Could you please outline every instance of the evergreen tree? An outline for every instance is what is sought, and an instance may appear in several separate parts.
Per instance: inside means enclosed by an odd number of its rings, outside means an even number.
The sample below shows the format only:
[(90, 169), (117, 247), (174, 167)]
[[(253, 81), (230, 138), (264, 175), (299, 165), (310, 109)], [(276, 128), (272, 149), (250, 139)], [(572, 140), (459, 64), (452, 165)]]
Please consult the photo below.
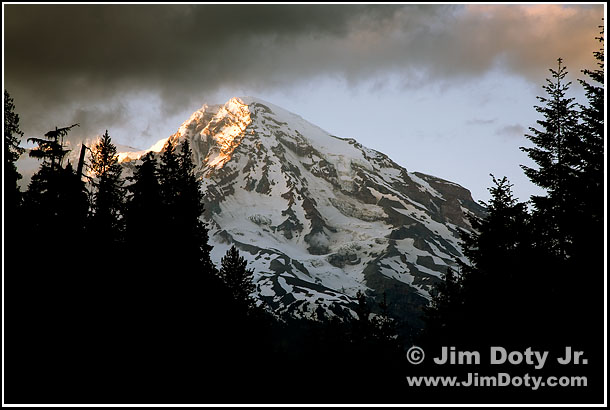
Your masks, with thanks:
[(24, 133), (20, 130), (19, 121), (19, 116), (15, 111), (14, 101), (6, 90), (4, 92), (4, 179), (5, 211), (10, 218), (15, 218), (19, 206), (21, 202), (21, 192), (17, 182), (22, 177), (18, 172), (15, 163), (25, 150), (19, 146)]
[[(532, 252), (531, 222), (526, 203), (520, 203), (514, 198), (511, 185), (505, 177), (499, 180), (492, 176), (495, 186), (489, 189), (492, 199), (486, 204), (487, 216), (482, 220), (475, 217), (469, 217), (473, 230), (462, 234), (462, 250), (469, 263), (458, 260), (459, 274), (449, 269), (426, 311), (427, 327), (426, 342), (451, 339), (454, 344), (497, 342), (508, 343), (520, 335), (523, 330), (532, 328), (534, 332), (537, 315), (535, 292), (539, 290), (545, 276)], [(485, 329), (485, 339), (480, 336), (480, 329)], [(552, 289), (552, 282), (547, 282), (548, 289)], [(519, 294), (519, 304), (513, 303)], [(474, 335), (481, 340), (477, 341), (470, 338)], [(522, 286), (526, 280), (529, 286)]]
[[(332, 331), (333, 338), (340, 338), (333, 342), (333, 351), (327, 353), (327, 357), (334, 362), (337, 358), (341, 358), (342, 374), (342, 382), (347, 386), (356, 386), (360, 397), (368, 397), (368, 389), (375, 386), (391, 389), (399, 387), (403, 379), (404, 363), (404, 353), (398, 338), (395, 320), (389, 316), (389, 307), (384, 293), (383, 299), (378, 305), (378, 309), (373, 315), (373, 308), (362, 291), (358, 291), (356, 295), (356, 304), (354, 308), (357, 318), (349, 319), (342, 329), (346, 336), (340, 337), (338, 332)], [(374, 374), (375, 380), (362, 378), (361, 374)], [(325, 326), (331, 330), (337, 325), (330, 321)]]
[(441, 340), (451, 340), (456, 341), (459, 330), (463, 328), (463, 321), (465, 320), (463, 304), (462, 287), (460, 275), (456, 273), (454, 269), (448, 268), (446, 272), (441, 276), (442, 281), (437, 285), (434, 293), (432, 293), (430, 304), (424, 308), (424, 319), (426, 323), (425, 333), (426, 345)]
[(593, 70), (581, 70), (593, 83), (582, 80), (578, 80), (585, 90), (588, 105), (580, 105), (582, 125), (581, 132), (583, 139), (583, 148), (581, 154), (583, 162), (583, 174), (578, 187), (583, 192), (582, 196), (588, 200), (582, 201), (581, 207), (583, 215), (588, 215), (593, 223), (598, 226), (603, 221), (604, 169), (604, 117), (605, 113), (604, 86), (604, 48), (603, 25), (601, 27), (600, 37), (596, 37), (602, 45), (599, 51), (593, 52), (598, 68)]
[(152, 152), (149, 152), (141, 158), (141, 164), (136, 165), (132, 176), (127, 179), (132, 183), (126, 187), (130, 194), (126, 206), (126, 238), (129, 248), (133, 250), (136, 254), (141, 254), (155, 247), (160, 242), (158, 222), (162, 219), (161, 195), (157, 172), (157, 162)]
[(176, 212), (177, 202), (177, 198), (179, 194), (179, 174), (180, 166), (178, 157), (175, 147), (170, 138), (166, 144), (163, 152), (160, 158), (160, 163), (158, 172), (161, 191), (162, 202), (168, 217), (173, 220), (178, 217)]
[(379, 303), (380, 313), (374, 317), (373, 321), (375, 329), (375, 337), (379, 340), (385, 342), (390, 342), (397, 338), (397, 333), (396, 322), (389, 314), (389, 307), (387, 300), (386, 294), (384, 291), (383, 296), (383, 300)]
[(221, 260), (219, 275), (229, 290), (235, 302), (248, 310), (252, 309), (255, 301), (250, 295), (254, 292), (256, 288), (253, 282), (253, 270), (247, 268), (247, 262), (239, 253), (235, 246), (232, 246)]
[(181, 154), (177, 154), (176, 149), (171, 140), (169, 140), (162, 155), (158, 173), (159, 175), (160, 191), (164, 218), (161, 224), (165, 236), (171, 239), (173, 244), (184, 251), (183, 257), (185, 263), (193, 267), (197, 267), (207, 274), (211, 274), (215, 269), (210, 259), (210, 253), (211, 247), (208, 243), (208, 234), (204, 223), (201, 219), (204, 210), (203, 205), (203, 196), (199, 188), (199, 183), (194, 173), (195, 166), (192, 161), (192, 153), (188, 141), (182, 142)]
[(582, 147), (580, 153), (582, 164), (578, 179), (572, 188), (576, 200), (569, 218), (572, 222), (573, 242), (568, 261), (560, 265), (566, 279), (562, 291), (563, 300), (571, 300), (565, 307), (565, 321), (569, 321), (572, 334), (580, 336), (578, 342), (582, 349), (592, 353), (590, 363), (597, 362), (598, 376), (602, 371), (601, 364), (604, 360), (603, 348), (604, 310), (604, 256), (605, 252), (604, 235), (604, 165), (604, 146), (605, 140), (604, 119), (606, 111), (604, 93), (604, 28), (600, 25), (600, 36), (595, 38), (601, 43), (600, 49), (593, 53), (598, 68), (591, 70), (582, 70), (588, 79), (579, 81), (584, 88), (588, 104), (580, 106)]
[[(599, 69), (584, 71), (597, 85), (579, 81), (584, 86), (589, 106), (579, 106), (566, 96), (569, 83), (564, 84), (565, 68), (560, 65), (557, 71), (552, 70), (553, 81), (547, 80), (546, 90), (549, 98), (538, 97), (547, 105), (536, 109), (545, 116), (539, 122), (544, 128), (528, 136), (537, 147), (523, 150), (538, 164), (538, 169), (523, 167), (531, 181), (547, 190), (547, 195), (532, 198), (535, 207), (532, 217), (533, 246), (538, 256), (537, 261), (544, 261), (544, 268), (541, 272), (553, 272), (552, 286), (549, 295), (556, 312), (575, 329), (587, 332), (580, 317), (599, 317), (601, 295), (591, 297), (602, 283), (603, 259), (603, 186), (604, 150), (603, 117), (605, 112), (603, 97), (603, 51), (594, 52)], [(575, 281), (573, 276), (577, 273), (584, 275)], [(603, 43), (603, 33), (599, 40)], [(571, 304), (564, 303), (569, 299)]]
[(402, 385), (406, 366), (403, 345), (398, 335), (397, 320), (389, 315), (389, 306), (384, 291), (383, 298), (379, 305), (380, 312), (374, 319), (376, 346), (371, 353), (373, 357), (374, 369), (382, 369), (382, 372), (378, 372), (379, 381), (381, 386), (392, 387), (399, 390)]
[(65, 240), (70, 243), (80, 240), (85, 224), (88, 206), (88, 201), (84, 184), (76, 174), (70, 164), (64, 168), (62, 164), (63, 158), (68, 151), (63, 145), (62, 139), (74, 125), (48, 132), (45, 139), (33, 138), (27, 139), (38, 143), (39, 147), (30, 151), (30, 156), (43, 159), (40, 170), (33, 176), (24, 197), (24, 212), (27, 216), (27, 223), (33, 233), (46, 237), (47, 245), (59, 245)]
[(371, 339), (373, 332), (373, 325), (370, 319), (371, 309), (367, 302), (365, 294), (359, 290), (356, 295), (357, 304), (355, 310), (358, 318), (352, 322), (352, 329), (353, 339), (357, 341), (362, 341)]
[[(154, 235), (158, 240), (153, 249), (161, 249), (145, 279), (149, 304), (154, 306), (154, 328), (163, 329), (164, 335), (157, 341), (184, 355), (184, 361), (196, 351), (219, 351), (229, 345), (227, 340), (230, 334), (227, 329), (231, 324), (223, 307), (232, 300), (219, 278), (211, 261), (207, 230), (201, 218), (203, 211), (203, 199), (194, 171), (191, 151), (187, 141), (182, 142), (181, 154), (177, 153), (173, 142), (169, 140), (161, 155), (157, 173), (159, 185), (160, 213), (152, 222), (158, 230)], [(154, 180), (151, 166), (147, 164), (147, 174), (150, 181)], [(148, 194), (154, 195), (151, 189)]]
[(63, 139), (71, 129), (80, 125), (78, 124), (74, 124), (70, 126), (61, 128), (57, 128), (46, 133), (43, 138), (28, 138), (28, 141), (38, 144), (38, 148), (30, 150), (30, 157), (38, 158), (43, 160), (43, 166), (49, 167), (52, 171), (63, 166), (63, 160), (65, 156), (69, 151), (64, 146)]
[[(85, 186), (70, 164), (62, 168), (60, 158), (44, 160), (38, 172), (34, 174), (24, 196), (22, 217), (20, 227), (24, 241), (21, 245), (21, 259), (27, 261), (27, 269), (17, 271), (20, 275), (14, 278), (12, 289), (26, 301), (31, 321), (28, 325), (42, 334), (59, 335), (46, 342), (46, 348), (55, 350), (60, 356), (65, 356), (65, 346), (76, 337), (75, 329), (79, 330), (79, 337), (86, 335), (84, 323), (91, 323), (90, 316), (86, 322), (83, 318), (90, 314), (86, 300), (90, 300), (94, 289), (85, 273), (87, 239), (85, 235), (85, 229), (89, 204)], [(77, 354), (81, 346), (71, 348), (71, 354)], [(55, 148), (55, 153), (67, 151), (61, 146)]]
[(93, 174), (92, 183), (95, 190), (93, 197), (91, 225), (92, 237), (100, 243), (110, 244), (120, 239), (123, 232), (124, 194), (123, 181), (121, 177), (122, 168), (118, 161), (116, 147), (112, 142), (107, 130), (91, 151), (90, 168)]
[(574, 234), (570, 226), (569, 214), (578, 206), (578, 199), (574, 197), (574, 189), (578, 187), (579, 175), (582, 165), (582, 143), (579, 133), (579, 114), (574, 99), (566, 95), (572, 82), (565, 82), (567, 70), (559, 57), (557, 70), (551, 69), (552, 77), (543, 88), (548, 96), (536, 98), (545, 105), (534, 107), (544, 118), (537, 121), (541, 128), (530, 127), (531, 134), (525, 134), (535, 146), (530, 148), (520, 147), (538, 166), (538, 168), (521, 166), (531, 181), (547, 191), (547, 195), (531, 197), (536, 211), (540, 214), (539, 223), (536, 227), (539, 231), (540, 239), (544, 241), (543, 246), (560, 257), (565, 258)]
[(357, 304), (355, 308), (357, 319), (352, 320), (352, 331), (353, 341), (367, 341), (384, 344), (397, 340), (397, 325), (395, 319), (390, 317), (388, 304), (385, 291), (383, 294), (383, 300), (378, 305), (378, 313), (373, 314), (371, 307), (368, 302), (366, 296), (362, 291), (358, 291), (356, 295), (356, 300)]
[(192, 160), (192, 152), (188, 140), (184, 140), (182, 144), (181, 151), (178, 157), (178, 177), (177, 181), (178, 193), (176, 200), (176, 209), (180, 210), (177, 221), (178, 225), (182, 231), (187, 233), (188, 243), (192, 248), (193, 253), (197, 255), (197, 262), (205, 272), (213, 273), (215, 269), (211, 262), (210, 256), (210, 252), (212, 248), (208, 243), (208, 231), (202, 218), (204, 211), (203, 195), (200, 189), (200, 184), (194, 172), (195, 166)]
[(175, 146), (170, 139), (166, 144), (163, 152), (160, 157), (160, 161), (158, 169), (158, 176), (161, 200), (162, 212), (162, 216), (159, 220), (159, 228), (163, 233), (162, 235), (178, 245), (182, 245), (183, 240), (187, 239), (181, 223), (182, 215), (183, 210), (180, 209), (180, 202), (186, 202), (185, 198), (179, 198), (181, 195), (180, 172), (180, 165), (178, 156)]
[[(468, 262), (458, 261), (459, 273), (448, 272), (426, 311), (427, 328), (422, 340), (429, 345), (438, 345), (439, 341), (448, 340), (455, 346), (465, 345), (470, 349), (479, 349), (492, 345), (513, 346), (538, 345), (558, 355), (569, 345), (590, 353), (596, 363), (602, 363), (603, 297), (603, 244), (601, 218), (602, 200), (603, 136), (603, 93), (602, 70), (584, 72), (602, 86), (584, 85), (590, 106), (580, 108), (567, 94), (571, 83), (565, 81), (567, 72), (559, 58), (558, 67), (544, 86), (547, 96), (538, 98), (545, 105), (534, 107), (543, 117), (527, 136), (535, 146), (531, 148), (520, 148), (537, 164), (537, 168), (522, 167), (531, 181), (546, 190), (546, 195), (532, 197), (533, 209), (530, 213), (525, 203), (520, 203), (513, 197), (511, 187), (506, 178), (494, 181), (495, 186), (490, 189), (492, 200), (486, 204), (488, 215), (483, 219), (470, 218), (473, 231), (462, 234), (462, 248)], [(586, 369), (599, 384), (601, 364)], [(544, 370), (551, 372), (551, 364)]]
[[(107, 346), (95, 346), (93, 341), (100, 341), (100, 324), (92, 313), (91, 306), (99, 285), (91, 280), (87, 258), (90, 254), (85, 229), (88, 207), (88, 200), (84, 184), (69, 164), (64, 169), (56, 164), (54, 168), (45, 165), (34, 175), (24, 195), (22, 217), (18, 222), (22, 241), (15, 244), (6, 265), (7, 306), (11, 306), (11, 311), (19, 313), (19, 321), (10, 320), (11, 346), (18, 346), (29, 354), (20, 356), (18, 367), (30, 369), (23, 381), (24, 385), (32, 382), (32, 373), (38, 374), (39, 388), (44, 390), (47, 385), (41, 380), (62, 379), (81, 391), (87, 388), (75, 375), (73, 369), (98, 368), (91, 362), (92, 350), (103, 351)], [(45, 396), (50, 397), (54, 390), (50, 388)], [(86, 343), (75, 343), (76, 340), (86, 340)], [(95, 332), (89, 332), (96, 325)]]

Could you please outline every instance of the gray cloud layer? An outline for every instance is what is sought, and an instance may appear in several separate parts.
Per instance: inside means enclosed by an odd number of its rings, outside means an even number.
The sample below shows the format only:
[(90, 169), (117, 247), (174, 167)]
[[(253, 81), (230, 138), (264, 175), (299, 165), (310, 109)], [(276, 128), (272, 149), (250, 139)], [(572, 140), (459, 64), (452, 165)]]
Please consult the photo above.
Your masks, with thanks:
[(33, 5), (4, 5), (5, 37), (5, 85), (18, 104), (18, 110), (36, 132), (80, 120), (84, 134), (130, 121), (122, 100), (141, 92), (158, 95), (163, 103), (159, 115), (170, 115), (186, 108), (198, 108), (205, 95), (224, 87), (275, 88), (314, 79), (318, 76), (337, 76), (353, 83), (390, 73), (398, 74), (407, 86), (425, 84), (431, 81), (458, 81), (483, 75), (490, 69), (500, 67), (539, 83), (559, 56), (564, 58), (573, 73), (592, 64), (592, 53), (597, 47), (594, 38), (603, 15), (603, 6), (571, 6), (549, 5), (527, 6), (493, 5), (486, 6), (436, 5)]

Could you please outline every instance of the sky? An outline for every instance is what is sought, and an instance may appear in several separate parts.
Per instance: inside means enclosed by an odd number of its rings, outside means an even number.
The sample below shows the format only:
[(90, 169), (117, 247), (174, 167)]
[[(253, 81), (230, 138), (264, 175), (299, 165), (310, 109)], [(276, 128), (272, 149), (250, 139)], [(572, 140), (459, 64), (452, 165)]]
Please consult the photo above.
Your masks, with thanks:
[(143, 149), (170, 135), (201, 105), (223, 103), (235, 96), (255, 96), (293, 112), (336, 136), (354, 138), (364, 145), (384, 153), (409, 171), (423, 172), (461, 184), (471, 191), (475, 200), (489, 200), (490, 174), (509, 177), (516, 196), (523, 201), (543, 193), (524, 176), (519, 164), (534, 165), (518, 147), (532, 145), (525, 136), (541, 117), (534, 108), (544, 94), (542, 87), (560, 56), (568, 68), (572, 97), (584, 102), (578, 78), (584, 79), (581, 69), (596, 68), (593, 52), (600, 49), (599, 34), (606, 12), (605, 3), (575, 4), (331, 4), (11, 4), (3, 3), (3, 85), (13, 98), (25, 137), (40, 137), (50, 129), (80, 123), (69, 135), (74, 142), (108, 132), (116, 143)]

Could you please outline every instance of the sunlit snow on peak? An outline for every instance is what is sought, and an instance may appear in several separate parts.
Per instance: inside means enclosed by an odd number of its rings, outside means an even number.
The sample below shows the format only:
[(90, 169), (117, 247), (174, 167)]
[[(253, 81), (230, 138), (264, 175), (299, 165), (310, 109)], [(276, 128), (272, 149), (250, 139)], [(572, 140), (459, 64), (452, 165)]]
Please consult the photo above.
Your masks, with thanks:
[(458, 185), (423, 174), (408, 171), (383, 154), (363, 146), (354, 139), (336, 137), (294, 113), (261, 99), (247, 96), (230, 98), (225, 104), (201, 105), (170, 137), (161, 139), (147, 150), (128, 149), (118, 155), (128, 174), (135, 169), (136, 161), (149, 152), (162, 153), (169, 141), (179, 150), (184, 142), (189, 141), (196, 173), (206, 205), (204, 218), (209, 225), (210, 243), (214, 246), (212, 257), (216, 263), (232, 244), (238, 246), (254, 270), (258, 297), (274, 307), (305, 314), (320, 305), (329, 313), (350, 305), (358, 291), (378, 292), (377, 284), (392, 283), (421, 303), (430, 298), (430, 290), (456, 258), (461, 258), (459, 235), (462, 229), (472, 229), (464, 215), (482, 213), (468, 191)]
[(232, 98), (222, 107), (200, 134), (214, 139), (217, 145), (211, 151), (206, 159), (208, 166), (212, 168), (220, 168), (231, 159), (231, 155), (240, 142), (243, 137), (245, 129), (251, 124), (250, 112), (248, 106), (238, 98)]

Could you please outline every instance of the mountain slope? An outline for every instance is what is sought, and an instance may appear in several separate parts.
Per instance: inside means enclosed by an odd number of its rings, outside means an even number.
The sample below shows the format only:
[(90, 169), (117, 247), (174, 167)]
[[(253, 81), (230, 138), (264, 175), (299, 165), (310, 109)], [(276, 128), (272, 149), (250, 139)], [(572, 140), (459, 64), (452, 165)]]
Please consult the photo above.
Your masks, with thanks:
[[(379, 152), (366, 148), (354, 140), (336, 137), (281, 108), (255, 98), (232, 98), (224, 105), (204, 106), (189, 118), (170, 139), (179, 146), (184, 139), (190, 142), (206, 203), (205, 217), (209, 223), (211, 242), (214, 246), (213, 257), (217, 263), (231, 244), (236, 244), (255, 272), (258, 297), (275, 309), (299, 315), (310, 315), (320, 305), (325, 313), (346, 314), (358, 289), (377, 296), (386, 291), (395, 313), (413, 316), (429, 297), (432, 287), (456, 257), (461, 257), (458, 237), (460, 229), (470, 229), (465, 213), (483, 214), (483, 209), (473, 201), (469, 191), (454, 183), (416, 172), (409, 172)], [(123, 163), (128, 169), (146, 151), (120, 153)], [(167, 140), (160, 140), (152, 150), (160, 151)]]

